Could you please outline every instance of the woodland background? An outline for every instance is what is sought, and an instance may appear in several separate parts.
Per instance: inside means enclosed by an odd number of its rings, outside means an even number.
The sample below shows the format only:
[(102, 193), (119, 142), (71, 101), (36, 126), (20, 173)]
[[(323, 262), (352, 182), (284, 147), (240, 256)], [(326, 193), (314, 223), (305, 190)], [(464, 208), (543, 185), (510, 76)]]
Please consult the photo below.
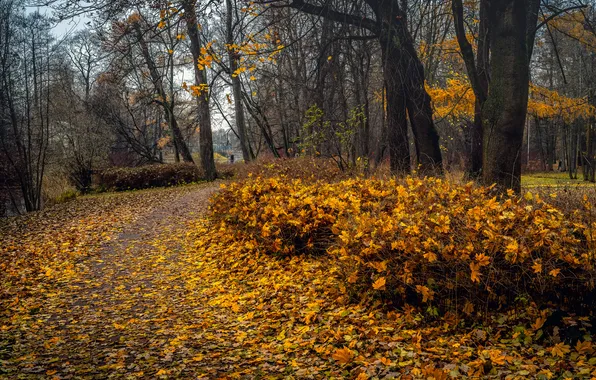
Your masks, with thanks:
[[(422, 172), (438, 175), (444, 170), (519, 191), (522, 171), (566, 171), (569, 177), (594, 182), (594, 64), (596, 60), (595, 3), (586, 0), (478, 1), (294, 1), (134, 1), (104, 2), (52, 1), (39, 3), (16, 0), (0, 1), (0, 186), (2, 213), (36, 210), (62, 197), (92, 190), (93, 176), (110, 167), (134, 167), (150, 164), (184, 161), (198, 163), (202, 178), (210, 180), (218, 176), (214, 161), (251, 160), (261, 157), (321, 156), (334, 160), (340, 169), (371, 173), (388, 162), (392, 173)], [(59, 36), (53, 32), (55, 22), (83, 16), (84, 25)], [(506, 27), (514, 38), (503, 38)]]

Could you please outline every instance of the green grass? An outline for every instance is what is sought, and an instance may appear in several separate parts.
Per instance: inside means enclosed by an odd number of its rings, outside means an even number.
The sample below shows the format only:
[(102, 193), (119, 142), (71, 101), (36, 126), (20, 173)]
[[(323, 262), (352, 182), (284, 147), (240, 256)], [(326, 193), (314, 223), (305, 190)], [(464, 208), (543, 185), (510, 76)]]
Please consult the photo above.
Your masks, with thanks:
[(529, 187), (552, 186), (556, 187), (565, 186), (595, 186), (595, 184), (583, 181), (583, 176), (578, 172), (578, 179), (570, 179), (568, 172), (542, 172), (540, 173), (531, 173), (522, 175), (522, 187)]

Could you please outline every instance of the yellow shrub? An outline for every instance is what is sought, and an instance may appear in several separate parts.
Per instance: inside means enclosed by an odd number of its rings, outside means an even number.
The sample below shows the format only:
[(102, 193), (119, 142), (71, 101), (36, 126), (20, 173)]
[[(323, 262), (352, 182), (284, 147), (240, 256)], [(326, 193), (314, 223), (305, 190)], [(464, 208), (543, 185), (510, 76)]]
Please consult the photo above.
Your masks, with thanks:
[(211, 211), (211, 220), (250, 248), (258, 251), (286, 255), (301, 253), (325, 253), (337, 257), (347, 290), (354, 296), (372, 296), (396, 303), (426, 304), (451, 310), (455, 309), (470, 314), (482, 304), (504, 305), (522, 297), (539, 302), (572, 302), (594, 304), (595, 248), (593, 232), (596, 226), (567, 218), (558, 210), (536, 196), (517, 197), (511, 194), (497, 198), (489, 188), (457, 184), (434, 178), (408, 178), (403, 181), (352, 179), (334, 183), (319, 182), (310, 183), (278, 177), (231, 184), (215, 198)]

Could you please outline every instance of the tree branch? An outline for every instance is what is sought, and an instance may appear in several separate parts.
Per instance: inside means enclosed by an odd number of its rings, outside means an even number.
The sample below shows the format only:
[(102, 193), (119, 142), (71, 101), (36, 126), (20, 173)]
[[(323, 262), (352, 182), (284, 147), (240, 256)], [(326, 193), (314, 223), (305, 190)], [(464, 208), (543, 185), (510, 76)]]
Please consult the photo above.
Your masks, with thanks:
[[(380, 25), (376, 21), (366, 17), (360, 17), (358, 16), (340, 12), (333, 10), (327, 5), (319, 6), (308, 3), (303, 0), (292, 0), (291, 4), (283, 5), (270, 5), (273, 7), (281, 8), (286, 7), (290, 7), (305, 13), (326, 18), (330, 20), (366, 29), (375, 34), (379, 34), (380, 30)], [(274, 0), (270, 1), (260, 1), (263, 3), (272, 4), (278, 2), (278, 0)]]
[(476, 68), (473, 48), (466, 36), (463, 20), (463, 6), (461, 0), (452, 0), (452, 7), (454, 19), (454, 24), (457, 38), (466, 67), (472, 88), (477, 99), (480, 104), (483, 104), (486, 99), (487, 95), (480, 84), (479, 76)]
[(535, 34), (539, 29), (545, 25), (550, 21), (562, 14), (573, 10), (586, 8), (588, 6), (585, 4), (580, 4), (580, 5), (569, 7), (570, 8), (559, 9), (541, 22), (537, 25), (534, 31)]

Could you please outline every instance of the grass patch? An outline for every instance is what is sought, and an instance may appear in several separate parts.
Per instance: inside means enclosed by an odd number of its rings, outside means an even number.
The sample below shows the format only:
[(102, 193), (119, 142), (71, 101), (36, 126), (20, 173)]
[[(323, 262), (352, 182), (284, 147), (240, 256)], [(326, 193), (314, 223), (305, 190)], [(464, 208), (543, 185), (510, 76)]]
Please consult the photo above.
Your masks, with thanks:
[(571, 185), (578, 186), (596, 186), (592, 183), (586, 182), (579, 175), (577, 179), (570, 179), (568, 172), (541, 172), (537, 173), (530, 173), (522, 175), (522, 186), (525, 187), (550, 186), (567, 186)]

